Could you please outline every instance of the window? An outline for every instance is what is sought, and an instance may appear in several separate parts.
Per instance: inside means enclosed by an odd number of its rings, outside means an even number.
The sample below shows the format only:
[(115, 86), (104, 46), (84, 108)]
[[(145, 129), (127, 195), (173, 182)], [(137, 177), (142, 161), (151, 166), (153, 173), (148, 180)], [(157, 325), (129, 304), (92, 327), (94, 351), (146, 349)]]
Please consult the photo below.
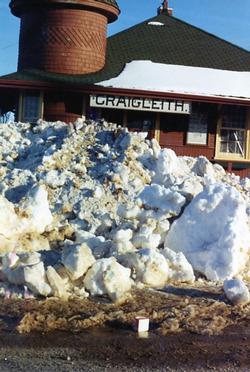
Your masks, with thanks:
[(246, 108), (238, 106), (224, 106), (222, 110), (221, 122), (220, 131), (220, 137), (219, 152), (228, 155), (245, 158), (246, 148)]
[(29, 122), (33, 123), (40, 119), (42, 115), (42, 101), (40, 91), (34, 92), (30, 91), (32, 92), (25, 92), (22, 97), (22, 107), (21, 120), (25, 122)]
[(187, 135), (187, 144), (203, 145), (207, 145), (208, 120), (208, 116), (207, 111), (201, 108), (204, 106), (197, 105), (193, 105), (192, 110), (192, 112), (189, 118), (189, 125)]
[(155, 125), (155, 114), (154, 112), (134, 111), (128, 111), (127, 114), (127, 126), (129, 130), (134, 131), (144, 131), (146, 132), (154, 129)]

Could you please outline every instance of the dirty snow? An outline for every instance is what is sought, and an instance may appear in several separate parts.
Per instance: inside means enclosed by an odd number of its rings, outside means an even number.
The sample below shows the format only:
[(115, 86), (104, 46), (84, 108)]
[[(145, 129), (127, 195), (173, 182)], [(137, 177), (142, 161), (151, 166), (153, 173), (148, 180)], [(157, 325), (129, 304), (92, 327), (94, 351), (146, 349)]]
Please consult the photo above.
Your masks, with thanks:
[(227, 298), (234, 304), (245, 304), (250, 302), (250, 296), (249, 291), (247, 287), (243, 281), (239, 279), (229, 279), (231, 280), (226, 280), (223, 287)]
[(204, 157), (179, 157), (170, 149), (161, 149), (155, 140), (146, 140), (146, 133), (129, 133), (126, 129), (104, 122), (85, 122), (80, 119), (73, 124), (39, 122), (35, 125), (26, 123), (0, 124), (0, 215), (1, 295), (7, 297), (14, 293), (20, 296), (54, 296), (63, 298), (105, 295), (114, 301), (125, 298), (132, 287), (144, 287), (163, 288), (171, 283), (193, 283), (201, 276), (217, 282), (238, 278), (248, 283), (250, 279), (250, 242), (249, 225), (250, 203), (250, 179), (241, 180), (234, 175), (227, 174), (219, 165), (213, 165)]

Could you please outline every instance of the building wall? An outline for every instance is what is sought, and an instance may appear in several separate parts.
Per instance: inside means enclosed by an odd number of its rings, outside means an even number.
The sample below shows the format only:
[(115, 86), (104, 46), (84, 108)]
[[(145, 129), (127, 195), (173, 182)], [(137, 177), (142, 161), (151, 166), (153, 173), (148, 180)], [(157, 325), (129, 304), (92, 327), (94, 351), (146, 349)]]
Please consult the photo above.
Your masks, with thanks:
[(188, 143), (187, 135), (189, 130), (190, 115), (162, 114), (160, 116), (160, 123), (159, 127), (160, 131), (159, 136), (159, 142), (162, 147), (168, 147), (174, 150), (177, 155), (183, 155), (196, 157), (201, 155), (205, 156), (211, 161), (215, 155), (217, 118), (218, 111), (216, 105), (198, 104), (193, 104), (192, 110), (198, 110), (200, 114), (204, 114), (206, 116), (207, 134), (205, 144), (194, 144)]
[(82, 94), (76, 93), (70, 92), (72, 93), (58, 92), (51, 92), (45, 94), (44, 99), (44, 111), (43, 116), (46, 121), (56, 121), (58, 120), (66, 122), (66, 123), (73, 122), (83, 115), (83, 111), (84, 97)]

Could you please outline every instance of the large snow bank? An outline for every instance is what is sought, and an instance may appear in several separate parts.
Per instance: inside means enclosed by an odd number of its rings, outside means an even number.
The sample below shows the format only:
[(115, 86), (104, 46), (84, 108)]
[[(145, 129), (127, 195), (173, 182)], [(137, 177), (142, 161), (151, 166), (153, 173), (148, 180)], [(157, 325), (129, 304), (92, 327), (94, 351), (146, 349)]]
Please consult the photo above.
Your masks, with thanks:
[(146, 133), (130, 133), (125, 129), (106, 123), (85, 122), (80, 119), (71, 126), (60, 122), (48, 123), (41, 121), (36, 125), (17, 123), (0, 125), (0, 277), (3, 282), (2, 293), (27, 296), (27, 290), (38, 296), (58, 296), (66, 299), (72, 296), (107, 295), (113, 300), (122, 299), (133, 286), (163, 287), (170, 283), (195, 281), (194, 270), (206, 275), (208, 279), (219, 280), (230, 279), (237, 274), (248, 281), (250, 272), (249, 255), (250, 238), (248, 226), (250, 209), (249, 196), (250, 187), (248, 178), (240, 182), (239, 177), (227, 174), (219, 165), (213, 165), (204, 157), (177, 157), (173, 151), (168, 149), (162, 150), (155, 140), (145, 140)]
[(231, 71), (207, 68), (177, 65), (173, 65), (157, 63), (150, 61), (135, 60), (126, 64), (124, 70), (115, 78), (97, 83), (99, 85), (107, 87), (153, 91), (168, 93), (179, 93), (192, 94), (204, 96), (214, 96), (237, 97), (248, 99), (250, 98), (250, 72), (245, 72)]
[(165, 241), (165, 246), (177, 251), (182, 251), (195, 269), (204, 274), (209, 280), (222, 280), (233, 277), (238, 274), (244, 269), (250, 250), (250, 235), (246, 211), (246, 204), (238, 191), (234, 188), (230, 186), (222, 184), (214, 184), (206, 187), (204, 191), (197, 195), (186, 209), (180, 218), (173, 223)]

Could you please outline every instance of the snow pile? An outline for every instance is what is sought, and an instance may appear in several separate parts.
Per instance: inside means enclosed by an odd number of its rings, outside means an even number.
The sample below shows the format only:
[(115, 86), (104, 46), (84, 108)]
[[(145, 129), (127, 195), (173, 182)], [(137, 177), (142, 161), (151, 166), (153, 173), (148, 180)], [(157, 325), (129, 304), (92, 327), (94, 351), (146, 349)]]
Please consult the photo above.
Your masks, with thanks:
[(155, 140), (148, 141), (145, 133), (130, 133), (125, 129), (106, 123), (85, 122), (79, 119), (72, 125), (39, 121), (36, 125), (18, 123), (0, 125), (0, 242), (1, 262), (0, 277), (2, 282), (0, 293), (5, 296), (29, 296), (30, 292), (35, 295), (68, 298), (72, 296), (106, 295), (113, 300), (122, 299), (133, 286), (162, 288), (170, 283), (195, 282), (194, 270), (210, 280), (221, 281), (238, 276), (250, 280), (249, 250), (250, 246), (249, 225), (250, 203), (250, 185), (248, 179), (242, 181), (236, 176), (227, 174), (219, 165), (213, 165), (206, 158), (177, 157), (173, 150), (161, 149)]
[(245, 202), (236, 189), (230, 186), (222, 184), (214, 184), (205, 188), (204, 191), (197, 195), (185, 210), (181, 217), (173, 223), (165, 241), (165, 246), (177, 251), (182, 251), (192, 265), (194, 269), (202, 273), (210, 280), (222, 280), (233, 277), (243, 271), (249, 254), (250, 240), (250, 233), (249, 229)]

